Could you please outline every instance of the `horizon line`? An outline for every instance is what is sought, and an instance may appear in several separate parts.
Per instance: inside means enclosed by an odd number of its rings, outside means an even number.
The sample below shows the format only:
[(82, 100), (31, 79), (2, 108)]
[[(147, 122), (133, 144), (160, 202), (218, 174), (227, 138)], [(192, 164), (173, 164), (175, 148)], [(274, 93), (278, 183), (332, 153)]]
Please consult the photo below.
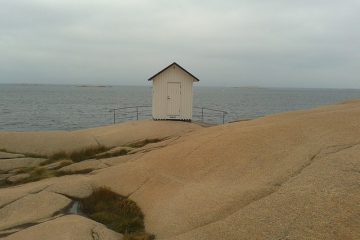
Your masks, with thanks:
[[(149, 84), (140, 85), (133, 84), (135, 85), (127, 84), (81, 84), (83, 83), (77, 84), (69, 84), (63, 83), (65, 84), (57, 83), (1, 83), (0, 81), (0, 85), (14, 85), (35, 86), (41, 85), (56, 86), (65, 86), (86, 87), (117, 87), (121, 86), (138, 87), (150, 87), (153, 85)], [(255, 88), (274, 89), (322, 89), (343, 90), (360, 90), (360, 88), (353, 88), (345, 87), (347, 88), (327, 87), (300, 87), (272, 86), (258, 86), (244, 85), (240, 86), (230, 85), (225, 86), (217, 85), (208, 85), (202, 86), (194, 85), (195, 88), (200, 87), (206, 87), (227, 88), (252, 88), (257, 89)]]

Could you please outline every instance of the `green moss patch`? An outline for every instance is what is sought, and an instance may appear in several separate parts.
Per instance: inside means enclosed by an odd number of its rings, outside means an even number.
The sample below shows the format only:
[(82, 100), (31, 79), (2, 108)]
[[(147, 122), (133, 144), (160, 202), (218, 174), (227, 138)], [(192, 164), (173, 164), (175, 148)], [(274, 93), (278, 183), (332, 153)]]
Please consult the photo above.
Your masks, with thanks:
[[(81, 211), (90, 218), (105, 225), (109, 228), (125, 235), (129, 239), (154, 239), (155, 236), (145, 233), (144, 220), (144, 216), (140, 209), (135, 202), (126, 197), (117, 194), (106, 188), (102, 187), (97, 189), (88, 197), (80, 200), (81, 206)], [(141, 236), (144, 238), (134, 238), (137, 236)]]

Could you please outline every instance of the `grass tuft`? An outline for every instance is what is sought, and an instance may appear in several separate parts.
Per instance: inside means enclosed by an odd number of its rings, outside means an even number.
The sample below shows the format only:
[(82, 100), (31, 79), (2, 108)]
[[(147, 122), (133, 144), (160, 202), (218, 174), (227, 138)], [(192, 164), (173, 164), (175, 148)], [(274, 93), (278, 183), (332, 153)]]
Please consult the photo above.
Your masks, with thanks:
[[(148, 236), (152, 236), (146, 233), (145, 234), (144, 220), (144, 216), (140, 209), (135, 202), (126, 197), (117, 194), (111, 191), (109, 188), (102, 187), (97, 189), (88, 197), (80, 200), (81, 204), (81, 208), (82, 212), (95, 221), (99, 222), (105, 225), (111, 229), (120, 233), (126, 234), (129, 237), (137, 235)], [(153, 238), (126, 238), (129, 239), (155, 239)]]
[(49, 160), (57, 161), (58, 160), (68, 159), (69, 154), (64, 151), (60, 151), (58, 152), (57, 152), (49, 156)]
[(44, 155), (32, 153), (24, 153), (22, 154), (26, 157), (35, 158), (46, 158), (46, 156)]
[(64, 160), (66, 161), (61, 161), (59, 165), (59, 166), (56, 167), (56, 169), (59, 169), (66, 166), (73, 164), (73, 162), (72, 161), (68, 161)]
[(26, 183), (33, 182), (48, 178), (54, 177), (58, 177), (68, 175), (82, 174), (86, 174), (91, 172), (94, 170), (90, 169), (86, 169), (75, 171), (62, 171), (52, 170), (42, 167), (26, 167), (28, 168), (23, 168), (18, 170), (17, 174), (26, 173), (28, 173), (30, 176), (24, 179), (15, 182), (11, 182), (6, 180), (1, 180), (0, 183), (0, 188), (13, 186)]
[(9, 186), (8, 182), (4, 179), (1, 179), (0, 182), (0, 188), (4, 188)]
[(101, 145), (100, 146), (96, 146), (88, 147), (84, 149), (76, 151), (69, 153), (62, 151), (55, 153), (49, 157), (49, 161), (48, 163), (63, 159), (69, 159), (75, 162), (78, 162), (89, 159), (94, 158), (96, 154), (98, 154), (109, 150), (112, 149), (105, 146)]
[(96, 159), (99, 159), (108, 158), (120, 156), (126, 155), (131, 151), (126, 149), (120, 149), (122, 150), (112, 152), (108, 152), (101, 154), (97, 156), (96, 155)]
[(103, 146), (99, 146), (95, 147), (92, 147), (86, 148), (82, 150), (73, 152), (70, 155), (70, 159), (74, 161), (75, 162), (77, 162), (88, 159), (93, 157), (97, 154), (110, 150), (110, 148)]
[(146, 139), (132, 143), (131, 143), (126, 146), (133, 148), (139, 148), (151, 143), (156, 143), (161, 141), (164, 139), (155, 138), (153, 139)]
[(83, 174), (87, 174), (95, 170), (91, 169), (81, 169), (83, 170), (71, 171), (56, 171), (55, 176), (59, 177), (60, 176), (70, 175)]
[(15, 185), (38, 181), (43, 179), (52, 177), (56, 176), (55, 172), (47, 170), (48, 169), (43, 168), (33, 167), (28, 167), (30, 168), (25, 168), (21, 169), (18, 173), (26, 173), (30, 174), (30, 176), (15, 183), (10, 183), (8, 182), (9, 185)]

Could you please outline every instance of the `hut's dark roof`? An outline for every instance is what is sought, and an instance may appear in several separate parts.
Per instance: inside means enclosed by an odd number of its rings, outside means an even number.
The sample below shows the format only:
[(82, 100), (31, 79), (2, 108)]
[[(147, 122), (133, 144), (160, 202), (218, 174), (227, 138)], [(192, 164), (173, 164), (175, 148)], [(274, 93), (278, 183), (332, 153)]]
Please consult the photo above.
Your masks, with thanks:
[(150, 81), (152, 80), (159, 75), (165, 71), (169, 68), (173, 66), (174, 65), (178, 66), (181, 69), (193, 78), (194, 78), (195, 81), (199, 82), (200, 80), (196, 77), (181, 66), (175, 62), (171, 64), (159, 72), (154, 75), (147, 80)]

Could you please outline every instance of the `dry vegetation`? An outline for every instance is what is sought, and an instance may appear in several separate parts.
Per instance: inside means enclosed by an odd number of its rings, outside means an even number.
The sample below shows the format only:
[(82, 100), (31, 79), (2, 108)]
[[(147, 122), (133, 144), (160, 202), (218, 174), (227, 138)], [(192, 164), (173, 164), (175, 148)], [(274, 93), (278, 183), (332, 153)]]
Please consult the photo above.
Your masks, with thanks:
[[(131, 143), (125, 146), (125, 148), (114, 151), (108, 151), (114, 148), (101, 145), (88, 147), (77, 151), (69, 152), (61, 151), (53, 154), (49, 156), (45, 156), (38, 154), (25, 153), (21, 153), (26, 157), (35, 158), (43, 158), (48, 159), (40, 164), (40, 166), (34, 167), (30, 167), (18, 169), (15, 174), (25, 173), (30, 175), (19, 180), (12, 182), (5, 180), (0, 180), (0, 187), (7, 187), (41, 180), (46, 178), (57, 177), (65, 175), (78, 174), (83, 174), (90, 173), (93, 169), (85, 169), (78, 171), (73, 171), (69, 172), (65, 171), (59, 171), (60, 168), (70, 164), (79, 162), (90, 159), (101, 159), (114, 157), (126, 155), (130, 152), (132, 148), (140, 148), (145, 146), (151, 143), (156, 143), (164, 140), (164, 139), (155, 138), (151, 139), (146, 139)], [(59, 164), (55, 169), (48, 169), (46, 165), (62, 161), (63, 160), (68, 160), (68, 162), (64, 162)], [(13, 153), (8, 151), (4, 149), (0, 149), (0, 151), (4, 152)], [(6, 175), (6, 172), (2, 173)]]
[(113, 152), (107, 152), (103, 154), (99, 155), (98, 155), (94, 158), (99, 159), (108, 158), (120, 156), (126, 155), (130, 152), (128, 151), (130, 150), (122, 149), (121, 150)]
[(30, 176), (15, 182), (11, 182), (6, 180), (2, 181), (0, 181), (0, 188), (3, 187), (8, 187), (22, 184), (26, 183), (33, 182), (48, 178), (54, 177), (58, 177), (68, 175), (82, 174), (86, 174), (91, 172), (94, 170), (90, 169), (85, 169), (77, 171), (60, 171), (49, 169), (42, 167), (27, 167), (29, 168), (24, 168), (18, 169), (17, 174), (26, 173)]
[(49, 159), (50, 160), (54, 161), (64, 159), (69, 159), (75, 162), (78, 162), (92, 158), (94, 158), (97, 154), (105, 152), (111, 149), (111, 148), (101, 145), (97, 146), (94, 146), (90, 147), (80, 150), (69, 153), (68, 153), (64, 151), (58, 152), (50, 156)]
[(127, 145), (128, 147), (135, 148), (139, 148), (151, 143), (155, 143), (165, 140), (163, 139), (155, 138), (153, 139), (146, 139), (132, 143)]
[(154, 239), (154, 236), (145, 232), (144, 221), (144, 216), (139, 207), (133, 201), (126, 197), (119, 195), (104, 187), (96, 189), (89, 197), (80, 200), (82, 212), (92, 219), (105, 225), (111, 229), (125, 235), (125, 239), (132, 240), (149, 239)]

